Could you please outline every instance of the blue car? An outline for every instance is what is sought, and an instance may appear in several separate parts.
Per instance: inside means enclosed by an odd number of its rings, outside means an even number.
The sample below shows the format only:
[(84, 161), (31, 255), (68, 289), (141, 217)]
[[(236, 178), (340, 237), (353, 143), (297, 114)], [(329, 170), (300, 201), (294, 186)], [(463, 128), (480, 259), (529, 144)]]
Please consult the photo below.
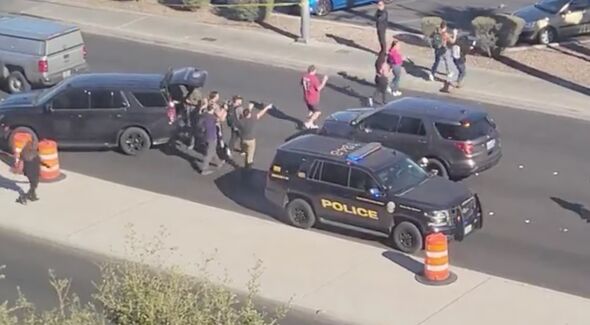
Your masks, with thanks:
[(318, 16), (324, 16), (335, 10), (345, 9), (376, 2), (376, 0), (309, 0), (310, 12)]

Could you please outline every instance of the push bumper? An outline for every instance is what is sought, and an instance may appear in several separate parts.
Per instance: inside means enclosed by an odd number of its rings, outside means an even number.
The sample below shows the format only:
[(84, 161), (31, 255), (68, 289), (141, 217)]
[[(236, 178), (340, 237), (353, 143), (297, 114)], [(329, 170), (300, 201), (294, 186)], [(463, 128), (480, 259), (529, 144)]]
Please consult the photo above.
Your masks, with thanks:
[(477, 207), (475, 211), (468, 215), (460, 215), (456, 217), (452, 226), (438, 227), (431, 227), (428, 229), (428, 233), (442, 233), (448, 237), (451, 240), (461, 241), (476, 231), (483, 227), (483, 214), (479, 198), (476, 194), (475, 198), (477, 203)]

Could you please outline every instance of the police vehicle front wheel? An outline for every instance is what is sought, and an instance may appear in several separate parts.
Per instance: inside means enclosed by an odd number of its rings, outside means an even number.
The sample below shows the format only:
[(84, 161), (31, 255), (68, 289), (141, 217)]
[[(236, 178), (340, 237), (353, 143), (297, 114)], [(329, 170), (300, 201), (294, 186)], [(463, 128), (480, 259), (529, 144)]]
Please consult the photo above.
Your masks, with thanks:
[(392, 233), (392, 239), (391, 237), (394, 247), (405, 253), (413, 254), (421, 250), (423, 243), (423, 237), (420, 231), (417, 226), (410, 222), (404, 221), (396, 225)]
[(295, 199), (288, 203), (286, 210), (288, 219), (291, 224), (296, 227), (304, 229), (308, 229), (315, 225), (316, 219), (315, 213), (309, 203), (302, 199)]

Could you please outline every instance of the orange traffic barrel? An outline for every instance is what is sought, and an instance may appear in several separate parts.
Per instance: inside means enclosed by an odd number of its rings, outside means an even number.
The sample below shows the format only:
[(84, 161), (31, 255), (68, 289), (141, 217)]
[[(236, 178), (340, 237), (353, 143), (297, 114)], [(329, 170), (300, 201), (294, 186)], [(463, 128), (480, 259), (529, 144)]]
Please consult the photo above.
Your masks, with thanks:
[(448, 241), (446, 235), (439, 233), (434, 233), (427, 236), (425, 241), (426, 255), (423, 273), (416, 275), (416, 279), (423, 284), (434, 285), (445, 285), (453, 283), (457, 280), (457, 276), (449, 270)]
[(58, 155), (57, 144), (55, 141), (45, 139), (39, 142), (38, 148), (39, 156), (41, 161), (40, 172), (40, 181), (45, 182), (50, 182), (59, 180), (62, 178), (62, 174), (60, 170), (59, 159)]
[(23, 170), (23, 166), (20, 157), (22, 151), (25, 146), (28, 142), (33, 141), (32, 135), (28, 133), (24, 132), (18, 132), (13, 135), (11, 144), (14, 161), (14, 164), (11, 170), (14, 173), (21, 174)]

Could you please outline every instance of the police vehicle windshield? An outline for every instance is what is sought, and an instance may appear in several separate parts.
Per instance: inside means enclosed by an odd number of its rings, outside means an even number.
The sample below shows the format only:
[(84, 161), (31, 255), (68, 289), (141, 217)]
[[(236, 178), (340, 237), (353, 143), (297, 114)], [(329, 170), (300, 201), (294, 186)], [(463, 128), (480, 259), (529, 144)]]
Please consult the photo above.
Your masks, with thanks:
[(382, 184), (395, 193), (398, 193), (406, 191), (420, 184), (429, 178), (429, 174), (417, 164), (408, 158), (404, 158), (397, 161), (393, 164), (377, 172), (377, 176)]

